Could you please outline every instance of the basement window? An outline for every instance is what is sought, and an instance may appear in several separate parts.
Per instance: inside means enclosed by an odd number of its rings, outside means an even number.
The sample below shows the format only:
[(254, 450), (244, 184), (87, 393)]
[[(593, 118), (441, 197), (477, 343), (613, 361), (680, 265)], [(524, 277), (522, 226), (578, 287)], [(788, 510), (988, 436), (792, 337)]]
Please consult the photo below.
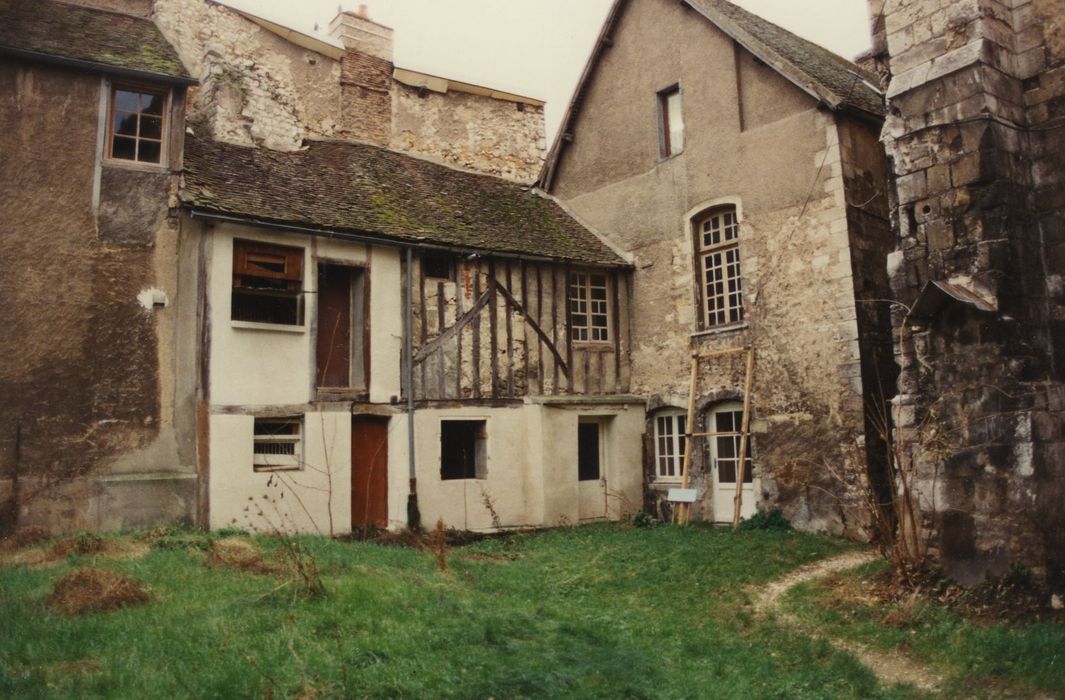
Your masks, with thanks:
[(486, 420), (447, 420), (441, 422), (441, 431), (440, 476), (441, 480), (486, 479)]
[(232, 321), (299, 326), (303, 326), (303, 249), (237, 239), (233, 243)]
[(152, 164), (163, 164), (165, 150), (166, 114), (168, 91), (155, 89), (119, 85), (112, 88), (109, 109), (107, 157), (111, 159)]
[(258, 472), (271, 471), (293, 471), (302, 469), (302, 417), (268, 418), (255, 418), (254, 425), (253, 452), (253, 469)]
[(608, 280), (606, 274), (587, 273), (571, 273), (569, 283), (569, 302), (571, 339), (578, 342), (610, 342), (609, 325)]
[(659, 137), (661, 159), (665, 159), (683, 151), (684, 145), (684, 127), (680, 86), (675, 85), (658, 93)]

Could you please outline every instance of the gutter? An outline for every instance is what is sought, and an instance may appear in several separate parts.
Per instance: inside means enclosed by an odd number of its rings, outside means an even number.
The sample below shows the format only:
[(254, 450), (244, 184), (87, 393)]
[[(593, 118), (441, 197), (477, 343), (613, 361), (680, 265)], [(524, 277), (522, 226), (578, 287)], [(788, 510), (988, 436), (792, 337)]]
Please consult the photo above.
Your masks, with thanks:
[(514, 253), (416, 241), (397, 240), (381, 236), (324, 228), (315, 228), (238, 216), (216, 213), (185, 206), (190, 217), (259, 227), (272, 230), (303, 233), (310, 235), (397, 248), (444, 252), (461, 255), (474, 256), (489, 256), (501, 259), (554, 264), (563, 264), (589, 268), (618, 269), (629, 269), (634, 266), (622, 260), (618, 263), (606, 263)]
[(108, 64), (59, 56), (10, 47), (0, 47), (0, 53), (30, 60), (40, 62), (94, 72), (100, 72), (129, 78), (144, 79), (188, 86), (197, 85), (199, 81), (190, 77), (182, 77), (164, 73), (120, 67)]
[(407, 402), (409, 489), (407, 508), (407, 523), (409, 529), (418, 530), (421, 526), (417, 494), (415, 447), (415, 415), (413, 383), (414, 376), (413, 365), (413, 271), (412, 264), (413, 246), (407, 246), (405, 253), (405, 274), (406, 280), (405, 311), (404, 375), (406, 380)]

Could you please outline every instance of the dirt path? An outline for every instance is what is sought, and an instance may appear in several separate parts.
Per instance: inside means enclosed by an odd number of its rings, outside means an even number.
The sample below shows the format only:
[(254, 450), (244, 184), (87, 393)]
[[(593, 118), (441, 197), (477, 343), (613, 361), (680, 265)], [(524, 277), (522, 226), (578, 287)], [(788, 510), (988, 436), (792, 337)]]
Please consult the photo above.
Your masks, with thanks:
[(796, 627), (817, 637), (826, 639), (837, 649), (853, 656), (874, 673), (883, 684), (908, 684), (926, 691), (935, 692), (943, 682), (942, 676), (926, 667), (915, 662), (907, 656), (897, 652), (876, 650), (855, 642), (828, 637), (821, 632), (801, 623), (795, 616), (781, 610), (780, 603), (785, 593), (797, 585), (856, 567), (875, 560), (876, 555), (869, 552), (853, 552), (824, 560), (802, 567), (768, 584), (756, 597), (754, 601), (757, 613), (764, 615), (775, 614), (779, 620)]

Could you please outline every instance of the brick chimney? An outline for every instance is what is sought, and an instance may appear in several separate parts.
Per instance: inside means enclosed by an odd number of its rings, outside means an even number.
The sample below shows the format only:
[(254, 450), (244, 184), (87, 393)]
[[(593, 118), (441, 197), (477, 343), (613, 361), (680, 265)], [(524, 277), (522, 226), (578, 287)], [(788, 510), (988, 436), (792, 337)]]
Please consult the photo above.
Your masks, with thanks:
[(393, 30), (370, 20), (365, 5), (360, 5), (357, 12), (341, 11), (330, 24), (330, 36), (340, 41), (346, 51), (341, 63), (341, 130), (346, 137), (383, 145), (389, 144), (392, 128), (392, 82)]

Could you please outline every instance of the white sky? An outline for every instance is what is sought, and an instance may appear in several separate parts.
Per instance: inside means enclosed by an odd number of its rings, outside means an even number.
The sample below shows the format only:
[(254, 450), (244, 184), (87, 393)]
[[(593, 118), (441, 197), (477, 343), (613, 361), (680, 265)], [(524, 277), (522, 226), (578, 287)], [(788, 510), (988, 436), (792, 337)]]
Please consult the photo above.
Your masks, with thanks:
[[(550, 143), (612, 0), (361, 0), (367, 7), (370, 18), (395, 30), (394, 63), (401, 67), (546, 100), (547, 137)], [(737, 4), (850, 59), (870, 47), (867, 0), (736, 0)], [(339, 7), (356, 11), (360, 0), (223, 0), (228, 4), (306, 33), (324, 33)]]

